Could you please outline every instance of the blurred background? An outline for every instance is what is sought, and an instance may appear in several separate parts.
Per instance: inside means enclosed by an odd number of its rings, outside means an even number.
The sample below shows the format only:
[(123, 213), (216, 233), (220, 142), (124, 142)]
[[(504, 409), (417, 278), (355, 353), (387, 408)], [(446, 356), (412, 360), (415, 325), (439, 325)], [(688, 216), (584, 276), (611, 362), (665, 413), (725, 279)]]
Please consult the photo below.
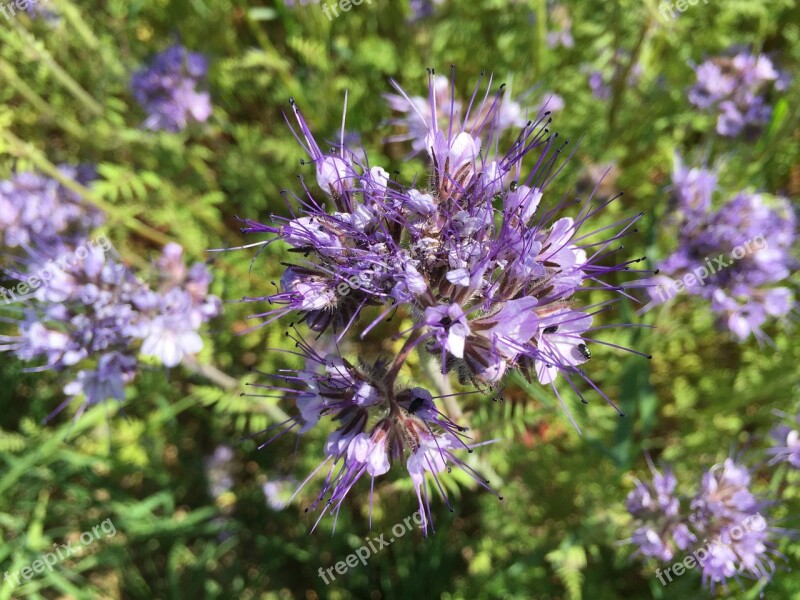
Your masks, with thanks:
[[(754, 469), (752, 490), (771, 501), (773, 524), (796, 531), (800, 477), (786, 464), (767, 465), (777, 410), (797, 414), (800, 353), (795, 323), (788, 317), (770, 318), (762, 327), (765, 337), (740, 339), (720, 323), (708, 300), (686, 293), (641, 315), (630, 301), (601, 320), (654, 325), (657, 329), (611, 328), (602, 339), (652, 355), (653, 360), (595, 345), (589, 370), (594, 382), (627, 414), (623, 419), (596, 394), (586, 406), (562, 389), (579, 434), (549, 387), (510, 378), (500, 401), (478, 394), (458, 399), (464, 419), (482, 440), (498, 440), (476, 452), (475, 463), (504, 497), (502, 503), (457, 472), (443, 478), (456, 510), (434, 501), (435, 536), (411, 532), (328, 584), (318, 575), (414, 513), (418, 505), (408, 476), (394, 470), (376, 484), (370, 529), (369, 484), (353, 489), (336, 523), (303, 511), (314, 498), (317, 480), (288, 502), (295, 489), (322, 460), (327, 430), (285, 437), (259, 450), (269, 435), (250, 437), (296, 411), (287, 401), (258, 395), (259, 374), (294, 365), (293, 357), (271, 349), (286, 347), (284, 321), (251, 331), (253, 307), (237, 300), (271, 293), (289, 254), (276, 243), (254, 260), (255, 249), (210, 253), (258, 240), (242, 236), (240, 217), (267, 222), (271, 213), (288, 214), (281, 190), (302, 193), (298, 173), (313, 181), (313, 171), (282, 115), (294, 98), (319, 140), (337, 140), (346, 93), (348, 142), (405, 183), (426, 176), (423, 157), (408, 158), (410, 143), (385, 140), (401, 132), (385, 99), (391, 77), (413, 96), (427, 95), (427, 66), (445, 75), (456, 65), (456, 96), (467, 100), (484, 69), (526, 108), (551, 100), (553, 129), (578, 147), (549, 190), (554, 200), (598, 189), (600, 199), (625, 191), (598, 226), (644, 211), (639, 233), (625, 242), (628, 258), (646, 255), (651, 269), (676, 249), (672, 177), (677, 153), (687, 165), (718, 169), (716, 204), (743, 190), (788, 198), (796, 211), (800, 185), (800, 7), (791, 0), (711, 0), (669, 10), (653, 0), (621, 2), (520, 0), (365, 1), (333, 17), (332, 1), (42, 1), (23, 10), (4, 0), (0, 9), (0, 193), (11, 199), (16, 174), (30, 172), (65, 185), (61, 165), (93, 167), (92, 182), (57, 192), (105, 215), (97, 228), (143, 281), (152, 281), (166, 244), (180, 243), (186, 263), (205, 263), (212, 279), (207, 290), (223, 302), (199, 329), (203, 349), (171, 369), (168, 360), (140, 357), (136, 376), (124, 387), (124, 399), (85, 406), (79, 398), (42, 424), (68, 397), (69, 371), (8, 351), (0, 357), (0, 577), (15, 572), (110, 518), (115, 530), (21, 585), (0, 581), (0, 598), (537, 598), (709, 598), (697, 569), (662, 587), (654, 572), (665, 563), (641, 557), (629, 541), (636, 527), (624, 501), (637, 481), (651, 478), (646, 458), (672, 465), (684, 495), (694, 494), (704, 471), (734, 453)], [(783, 83), (763, 93), (771, 109), (754, 130), (734, 136), (719, 133), (717, 114), (690, 101), (698, 64), (741, 51), (769, 56)], [(199, 54), (189, 120), (154, 121), (147, 96), (151, 81), (133, 78), (175, 44)], [(800, 599), (799, 550), (789, 535), (776, 538), (781, 558), (764, 598)], [(16, 334), (21, 314), (5, 306), (0, 326), (5, 344)], [(3, 265), (15, 264), (23, 247), (5, 234)], [(364, 343), (369, 353), (392, 349), (393, 342), (379, 332)], [(732, 597), (755, 598), (758, 584), (729, 582)], [(10, 206), (1, 203), (0, 229), (11, 230)], [(22, 193), (19, 202), (48, 220)], [(783, 285), (798, 284), (795, 270)]]

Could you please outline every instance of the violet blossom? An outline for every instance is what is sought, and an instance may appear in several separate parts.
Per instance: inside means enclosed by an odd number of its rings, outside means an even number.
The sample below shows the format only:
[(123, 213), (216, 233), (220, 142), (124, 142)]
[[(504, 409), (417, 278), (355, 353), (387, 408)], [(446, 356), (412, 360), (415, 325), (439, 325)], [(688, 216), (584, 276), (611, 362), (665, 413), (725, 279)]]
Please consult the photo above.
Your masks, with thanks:
[[(266, 301), (266, 310), (252, 315), (263, 327), (285, 316), (294, 315), (293, 331), (286, 331), (307, 366), (265, 375), (276, 381), (255, 386), (293, 399), (300, 414), (274, 427), (280, 429), (265, 444), (292, 432), (303, 433), (327, 420), (337, 424), (326, 445), (325, 457), (313, 474), (325, 475), (322, 488), (308, 509), (337, 515), (347, 494), (363, 479), (374, 480), (385, 475), (396, 463), (404, 460), (419, 501), (425, 531), (432, 527), (431, 494), (437, 492), (450, 505), (439, 479), (454, 465), (468, 473), (478, 485), (489, 488), (481, 476), (460, 456), (480, 444), (438, 409), (435, 397), (423, 387), (400, 385), (398, 375), (410, 354), (418, 349), (439, 358), (442, 373), (455, 372), (461, 381), (486, 391), (498, 390), (513, 369), (552, 388), (562, 403), (554, 382), (561, 379), (585, 402), (576, 385), (582, 379), (614, 406), (589, 379), (583, 368), (592, 356), (588, 344), (606, 344), (594, 336), (594, 315), (608, 308), (625, 286), (606, 282), (607, 278), (641, 273), (631, 266), (643, 259), (614, 262), (620, 239), (634, 232), (639, 213), (593, 233), (589, 224), (598, 212), (615, 200), (586, 204), (572, 216), (555, 217), (568, 203), (553, 199), (549, 189), (561, 145), (549, 130), (550, 119), (543, 114), (528, 122), (517, 110), (508, 111), (503, 85), (497, 93), (481, 93), (479, 83), (470, 102), (462, 104), (449, 95), (453, 85), (430, 72), (428, 99), (411, 97), (395, 84), (398, 94), (389, 97), (391, 107), (404, 114), (413, 148), (428, 154), (430, 182), (405, 185), (388, 176), (387, 171), (345, 148), (343, 124), (339, 145), (327, 154), (320, 148), (298, 106), (292, 101), (297, 137), (310, 157), (321, 196), (304, 184), (302, 196), (288, 206), (289, 216), (272, 215), (268, 223), (245, 219), (243, 232), (270, 236), (258, 246), (282, 242), (297, 259), (287, 263), (278, 290), (246, 298), (246, 302)], [(397, 310), (411, 321), (402, 347), (393, 357), (367, 358), (341, 355), (338, 344), (347, 335), (364, 337)], [(301, 323), (319, 335), (333, 335), (331, 351), (320, 352), (296, 331)], [(586, 303), (580, 293), (597, 288), (612, 293), (607, 303)], [(495, 142), (506, 130), (516, 136), (504, 153)], [(534, 167), (522, 168), (528, 158)]]

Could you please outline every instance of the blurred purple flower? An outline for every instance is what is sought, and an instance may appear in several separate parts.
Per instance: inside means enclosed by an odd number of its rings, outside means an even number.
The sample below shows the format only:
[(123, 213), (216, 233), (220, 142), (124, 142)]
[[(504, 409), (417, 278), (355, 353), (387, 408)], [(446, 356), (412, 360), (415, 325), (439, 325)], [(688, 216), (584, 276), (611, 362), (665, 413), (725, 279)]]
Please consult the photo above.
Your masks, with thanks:
[[(780, 317), (789, 314), (796, 305), (792, 292), (788, 287), (773, 285), (785, 281), (798, 266), (791, 252), (796, 240), (796, 217), (789, 201), (781, 198), (770, 199), (765, 195), (740, 192), (716, 210), (712, 209), (712, 197), (717, 187), (717, 173), (704, 168), (687, 169), (676, 155), (672, 189), (674, 198), (673, 220), (678, 230), (678, 249), (658, 263), (660, 274), (651, 280), (654, 286), (649, 289), (651, 301), (644, 311), (675, 296), (677, 280), (695, 282), (684, 286), (687, 293), (701, 296), (711, 302), (711, 309), (718, 313), (722, 322), (742, 341), (752, 335), (764, 340), (762, 326), (771, 317)], [(702, 280), (694, 274), (701, 274), (701, 268), (705, 272)]]
[[(650, 464), (654, 479), (652, 485), (637, 481), (636, 486), (629, 494), (626, 505), (634, 520), (635, 531), (628, 541), (638, 546), (637, 554), (672, 563), (679, 549), (688, 557), (691, 555), (701, 571), (703, 585), (710, 587), (712, 594), (719, 583), (726, 589), (729, 578), (737, 579), (744, 574), (764, 582), (774, 574), (776, 567), (772, 556), (780, 556), (775, 549), (774, 540), (781, 530), (770, 527), (764, 514), (767, 504), (757, 499), (750, 490), (751, 474), (747, 468), (728, 457), (722, 465), (716, 465), (703, 474), (699, 490), (691, 499), (687, 510), (682, 509), (682, 502), (676, 495), (677, 481), (668, 468), (663, 475)], [(659, 572), (660, 581), (665, 584), (664, 573)]]
[[(56, 269), (54, 260), (61, 257), (37, 251), (21, 262), (26, 267), (13, 270), (14, 278), (29, 281), (29, 274), (35, 274), (42, 280), (25, 304), (21, 315), (15, 311), (20, 327), (17, 335), (0, 336), (0, 351), (10, 351), (24, 361), (45, 361), (45, 365), (30, 370), (77, 371), (75, 378), (64, 386), (64, 393), (70, 397), (52, 414), (58, 413), (77, 395), (86, 398), (78, 414), (88, 406), (110, 399), (124, 400), (124, 386), (133, 379), (139, 366), (138, 353), (156, 356), (166, 367), (175, 367), (185, 355), (197, 353), (204, 345), (196, 330), (221, 310), (221, 300), (207, 293), (211, 278), (203, 265), (195, 265), (188, 270), (180, 263), (182, 249), (175, 244), (168, 245), (158, 263), (162, 270), (157, 287), (153, 289), (139, 278), (127, 267), (110, 257), (111, 248), (86, 242)], [(69, 246), (64, 244), (60, 251), (69, 252)], [(80, 248), (85, 249), (85, 257), (75, 260), (81, 256)], [(43, 277), (48, 270), (51, 277)]]
[(594, 97), (603, 100), (610, 100), (615, 82), (624, 76), (627, 69), (627, 75), (625, 83), (628, 87), (635, 87), (638, 83), (642, 73), (642, 65), (637, 62), (628, 67), (627, 63), (630, 59), (627, 51), (619, 49), (613, 52), (603, 53), (603, 57), (596, 63), (599, 67), (584, 66), (583, 70), (587, 75), (587, 82)]
[[(788, 463), (793, 468), (800, 469), (800, 412), (791, 419), (792, 426), (781, 424), (777, 426), (772, 430), (771, 435), (774, 441), (774, 446), (766, 451), (773, 456), (769, 464), (776, 464), (782, 462)], [(780, 412), (779, 416), (785, 417), (788, 421), (790, 416)]]
[(698, 539), (710, 540), (707, 557), (701, 565), (703, 584), (709, 586), (712, 593), (718, 583), (727, 589), (727, 580), (746, 572), (755, 579), (768, 579), (774, 574), (776, 567), (771, 555), (777, 555), (770, 538), (773, 532), (762, 513), (767, 505), (757, 499), (750, 490), (751, 475), (746, 467), (729, 458), (721, 465), (716, 465), (704, 474), (700, 490), (691, 501), (689, 522)]
[(410, 22), (416, 22), (431, 17), (434, 13), (437, 6), (441, 6), (445, 0), (410, 0), (410, 5), (411, 13)]
[(191, 52), (178, 44), (155, 56), (150, 65), (134, 74), (131, 80), (131, 87), (137, 101), (148, 114), (143, 126), (148, 129), (175, 132), (182, 131), (191, 122), (203, 123), (208, 119), (212, 111), (209, 93), (197, 89), (204, 85), (208, 67), (207, 60), (202, 54)]
[(718, 134), (729, 137), (735, 137), (742, 133), (756, 134), (771, 117), (771, 108), (766, 101), (766, 96), (773, 90), (784, 90), (788, 83), (788, 77), (775, 69), (770, 59), (764, 55), (755, 55), (741, 52), (732, 57), (716, 57), (707, 60), (695, 68), (697, 83), (688, 91), (689, 102), (701, 109), (714, 111), (718, 114), (716, 128)]
[[(102, 224), (106, 219), (101, 212), (83, 201), (77, 194), (57, 181), (32, 172), (19, 172), (7, 180), (0, 181), (0, 245), (12, 248), (35, 249), (42, 251), (51, 251), (67, 241), (85, 237), (86, 232)], [(58, 168), (61, 175), (82, 185), (88, 185), (95, 176), (93, 168), (84, 166), (78, 168), (63, 165)]]
[(572, 22), (566, 7), (562, 5), (558, 5), (553, 8), (551, 12), (551, 20), (557, 26), (552, 30), (547, 32), (546, 41), (548, 48), (554, 49), (560, 46), (567, 48), (574, 48), (574, 40), (571, 32)]

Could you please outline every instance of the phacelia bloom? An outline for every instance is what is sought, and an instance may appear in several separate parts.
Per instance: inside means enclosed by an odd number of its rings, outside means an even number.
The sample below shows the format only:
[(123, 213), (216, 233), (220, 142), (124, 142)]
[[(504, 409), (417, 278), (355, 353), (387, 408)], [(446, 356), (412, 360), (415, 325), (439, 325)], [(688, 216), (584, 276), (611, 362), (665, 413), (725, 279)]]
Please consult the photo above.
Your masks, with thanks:
[(148, 67), (134, 74), (131, 81), (131, 87), (137, 101), (148, 114), (143, 126), (148, 129), (175, 132), (182, 131), (191, 122), (203, 123), (208, 119), (212, 111), (209, 93), (201, 90), (204, 85), (208, 67), (207, 60), (202, 54), (191, 52), (178, 44), (157, 55)]
[[(21, 172), (13, 175), (10, 179), (0, 181), (0, 245), (13, 249), (34, 249), (46, 252), (58, 247), (66, 240), (82, 239), (88, 231), (102, 224), (105, 219), (101, 211), (87, 205), (78, 195), (55, 180), (32, 172)], [(88, 185), (94, 177), (94, 170), (90, 167), (78, 167), (60, 166), (59, 171), (64, 177), (82, 185)]]
[(637, 554), (654, 558), (664, 563), (681, 562), (680, 550), (686, 556), (693, 556), (702, 576), (703, 585), (710, 587), (712, 593), (719, 583), (727, 589), (728, 580), (732, 578), (740, 581), (741, 576), (764, 581), (774, 574), (776, 567), (773, 557), (778, 556), (773, 540), (780, 530), (770, 526), (765, 515), (767, 503), (758, 500), (750, 490), (751, 475), (748, 469), (730, 457), (722, 464), (714, 466), (703, 475), (698, 492), (690, 499), (683, 499), (676, 494), (678, 482), (668, 469), (662, 474), (651, 465), (653, 484), (637, 482), (626, 503), (628, 511), (634, 518), (635, 533), (628, 541), (638, 546)]
[[(449, 94), (450, 86), (430, 74), (428, 101), (409, 97), (400, 87), (390, 103), (398, 111), (404, 98), (407, 113), (419, 119), (410, 138), (429, 158), (429, 177), (407, 186), (389, 177), (387, 171), (347, 151), (342, 143), (330, 153), (323, 153), (296, 104), (291, 105), (300, 130), (295, 134), (309, 154), (324, 201), (306, 187), (287, 217), (274, 215), (268, 225), (247, 219), (243, 232), (272, 235), (263, 245), (281, 241), (297, 259), (287, 262), (278, 290), (246, 301), (267, 301), (268, 311), (253, 315), (265, 325), (287, 314), (319, 335), (332, 333), (337, 343), (347, 335), (365, 337), (396, 310), (412, 324), (395, 337), (406, 338), (401, 350), (385, 359), (347, 362), (334, 351), (323, 357), (306, 348), (312, 367), (289, 378), (305, 392), (282, 386), (274, 390), (295, 396), (300, 414), (289, 427), (303, 432), (333, 412), (340, 426), (328, 442), (325, 469), (331, 469), (318, 500), (338, 510), (345, 495), (362, 475), (379, 476), (404, 457), (424, 513), (430, 515), (427, 486), (451, 463), (463, 467), (456, 454), (466, 446), (458, 428), (443, 417), (424, 388), (398, 386), (397, 376), (410, 354), (419, 349), (438, 357), (443, 373), (454, 371), (462, 382), (484, 389), (499, 388), (506, 374), (515, 369), (553, 388), (559, 376), (582, 398), (573, 379), (582, 379), (601, 394), (582, 369), (592, 356), (589, 344), (609, 345), (595, 338), (594, 316), (616, 301), (625, 284), (616, 277), (638, 272), (630, 267), (641, 259), (616, 263), (620, 239), (633, 232), (640, 213), (593, 231), (587, 225), (609, 202), (587, 203), (572, 216), (558, 216), (568, 201), (554, 198), (548, 187), (558, 170), (559, 146), (546, 117), (524, 122), (506, 152), (499, 152), (499, 132), (511, 128), (513, 121), (501, 119), (505, 93), (476, 93), (463, 110)], [(581, 303), (581, 292), (599, 289), (613, 294), (606, 303)]]
[(766, 451), (773, 456), (769, 464), (774, 464), (782, 462), (788, 463), (793, 468), (800, 469), (800, 413), (793, 417), (779, 411), (778, 415), (785, 418), (792, 425), (781, 424), (775, 427), (771, 432), (771, 436), (774, 441), (774, 446)]
[(775, 69), (770, 59), (764, 55), (752, 55), (741, 51), (733, 57), (717, 57), (707, 60), (695, 68), (697, 82), (689, 91), (688, 96), (691, 103), (698, 108), (712, 111), (717, 114), (716, 132), (724, 136), (735, 137), (742, 133), (756, 134), (770, 120), (772, 109), (768, 102), (768, 98), (772, 91), (785, 89), (789, 83), (787, 77)]
[[(316, 499), (306, 511), (320, 509), (318, 521), (329, 511), (338, 515), (345, 497), (361, 478), (368, 477), (374, 490), (374, 479), (386, 474), (394, 463), (404, 463), (415, 487), (424, 533), (434, 529), (429, 497), (433, 489), (425, 480), (428, 473), (436, 483), (436, 488), (449, 507), (449, 501), (439, 478), (444, 471), (450, 472), (453, 465), (464, 470), (480, 485), (491, 491), (483, 477), (465, 463), (459, 454), (472, 452), (474, 445), (466, 435), (466, 429), (457, 425), (437, 409), (432, 394), (423, 388), (393, 389), (389, 364), (379, 360), (372, 364), (353, 364), (338, 355), (319, 353), (305, 341), (290, 335), (307, 362), (305, 368), (271, 375), (279, 384), (253, 384), (271, 391), (282, 391), (294, 400), (299, 415), (277, 426), (280, 430), (267, 444), (293, 430), (303, 433), (323, 421), (337, 424), (325, 446), (325, 458), (313, 473), (325, 472), (324, 482)], [(308, 477), (296, 490), (295, 496), (312, 477)]]
[(51, 3), (46, 0), (30, 0), (25, 10), (32, 19), (43, 19), (48, 25), (53, 26), (61, 22), (61, 17), (57, 11), (54, 8)]
[(664, 562), (669, 562), (675, 557), (678, 550), (684, 550), (694, 541), (694, 537), (688, 530), (680, 515), (681, 502), (675, 492), (677, 480), (668, 467), (661, 473), (650, 463), (653, 479), (652, 483), (645, 483), (637, 480), (635, 488), (629, 493), (626, 503), (626, 507), (631, 515), (636, 519), (638, 525), (630, 541), (638, 546), (637, 553), (647, 557), (652, 557)]
[(710, 585), (712, 594), (717, 583), (726, 588), (728, 579), (733, 578), (738, 580), (740, 575), (744, 574), (754, 579), (768, 579), (775, 573), (776, 565), (772, 558), (776, 553), (771, 537), (777, 531), (770, 527), (764, 515), (766, 503), (758, 500), (750, 490), (751, 475), (746, 467), (729, 458), (721, 465), (716, 465), (704, 474), (699, 493), (691, 500), (689, 520), (690, 527), (702, 544), (707, 544), (708, 554), (701, 566), (704, 585)]
[[(540, 120), (545, 112), (553, 113), (561, 111), (565, 105), (561, 96), (551, 93), (544, 93), (537, 107), (525, 107), (520, 102), (522, 98), (513, 99), (510, 90), (504, 88), (504, 93), (497, 95), (493, 102), (487, 102), (487, 96), (477, 105), (475, 95), (467, 106), (453, 95), (454, 84), (445, 76), (433, 76), (433, 88), (435, 104), (431, 102), (431, 98), (418, 96), (410, 97), (396, 84), (392, 82), (398, 94), (384, 94), (389, 107), (399, 115), (391, 120), (391, 124), (405, 131), (390, 137), (388, 141), (401, 142), (410, 140), (414, 153), (429, 152), (426, 139), (430, 131), (432, 123), (432, 112), (436, 106), (438, 120), (437, 127), (446, 131), (450, 122), (463, 120), (462, 131), (481, 130), (487, 132), (491, 131), (491, 137), (485, 141), (495, 140), (508, 131), (517, 132), (531, 120)], [(492, 79), (490, 75), (489, 82), (490, 87)]]
[(718, 313), (722, 323), (741, 340), (747, 339), (751, 333), (760, 339), (766, 337), (761, 328), (769, 317), (781, 317), (790, 313), (795, 305), (793, 293), (788, 287), (774, 285), (785, 281), (797, 267), (791, 252), (796, 240), (796, 219), (789, 200), (758, 194), (740, 192), (716, 210), (712, 208), (712, 196), (717, 186), (717, 174), (706, 169), (685, 167), (678, 157), (673, 175), (673, 206), (678, 236), (678, 250), (659, 263), (660, 275), (653, 280), (657, 285), (649, 290), (653, 302), (645, 308), (670, 300), (684, 288), (689, 294), (698, 295), (710, 301), (712, 310)]
[(62, 247), (63, 256), (47, 257), (38, 251), (30, 257), (24, 269), (18, 268), (10, 273), (16, 280), (31, 282), (32, 295), (15, 300), (22, 304), (18, 335), (0, 337), (0, 351), (11, 351), (21, 360), (42, 363), (30, 369), (74, 373), (74, 379), (65, 385), (64, 392), (69, 398), (56, 412), (60, 411), (73, 397), (83, 396), (84, 402), (81, 409), (111, 399), (124, 400), (124, 387), (134, 378), (139, 366), (137, 354), (152, 355), (167, 367), (177, 366), (184, 357), (199, 351), (203, 345), (197, 329), (220, 312), (221, 300), (207, 293), (210, 277), (204, 265), (198, 264), (187, 270), (180, 261), (182, 249), (173, 243), (165, 247), (163, 257), (157, 262), (160, 269), (157, 285), (153, 288), (112, 257), (113, 248), (110, 243), (86, 242), (76, 247)]

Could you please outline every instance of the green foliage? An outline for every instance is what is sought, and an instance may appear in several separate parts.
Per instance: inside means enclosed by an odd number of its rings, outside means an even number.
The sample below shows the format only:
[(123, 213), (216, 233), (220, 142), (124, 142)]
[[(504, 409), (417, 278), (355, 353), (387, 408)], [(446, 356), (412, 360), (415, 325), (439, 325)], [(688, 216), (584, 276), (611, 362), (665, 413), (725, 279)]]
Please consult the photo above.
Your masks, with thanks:
[[(335, 524), (327, 518), (309, 535), (317, 516), (303, 511), (315, 497), (316, 479), (282, 512), (268, 507), (261, 486), (287, 476), (301, 481), (320, 463), (326, 432), (315, 431), (257, 449), (265, 437), (248, 437), (286, 418), (292, 407), (258, 395), (257, 374), (294, 365), (294, 357), (268, 349), (286, 347), (282, 323), (236, 335), (253, 326), (252, 305), (231, 302), (209, 330), (197, 370), (177, 369), (168, 375), (156, 367), (136, 379), (123, 406), (96, 407), (73, 423), (74, 406), (48, 426), (40, 423), (64, 398), (57, 372), (30, 373), (3, 354), (0, 367), (0, 571), (17, 572), (48, 550), (111, 518), (118, 532), (14, 590), (0, 582), (0, 600), (11, 598), (565, 598), (707, 598), (694, 571), (662, 589), (653, 574), (656, 564), (644, 564), (620, 541), (632, 535), (624, 501), (634, 478), (648, 475), (643, 452), (671, 462), (688, 487), (733, 448), (760, 457), (775, 419), (771, 410), (795, 411), (800, 344), (786, 322), (770, 326), (774, 347), (736, 343), (715, 324), (706, 304), (684, 295), (671, 305), (637, 317), (631, 304), (596, 318), (603, 323), (642, 322), (656, 329), (605, 330), (603, 340), (654, 354), (652, 362), (608, 348), (596, 351), (588, 367), (596, 384), (628, 415), (623, 419), (590, 389), (584, 407), (565, 385), (559, 387), (564, 407), (550, 388), (512, 376), (501, 400), (479, 394), (465, 397), (460, 407), (477, 440), (498, 440), (469, 458), (504, 496), (503, 502), (454, 473), (442, 482), (457, 512), (433, 502), (436, 536), (407, 535), (327, 586), (317, 575), (418, 509), (409, 480), (399, 474), (377, 485), (372, 501), (366, 483), (354, 490)], [(713, 0), (693, 5), (676, 21), (662, 21), (656, 0), (566, 2), (576, 46), (548, 48), (543, 34), (555, 27), (544, 0), (449, 0), (430, 18), (410, 23), (408, 2), (365, 2), (329, 22), (318, 5), (186, 0), (79, 2), (51, 0), (62, 18), (55, 24), (20, 16), (0, 23), (0, 179), (17, 169), (47, 169), (61, 163), (95, 163), (101, 179), (83, 196), (109, 213), (108, 235), (127, 262), (145, 266), (163, 243), (177, 240), (192, 259), (212, 261), (215, 293), (230, 301), (266, 293), (279, 274), (285, 250), (271, 245), (250, 267), (254, 252), (207, 253), (244, 244), (236, 217), (262, 219), (287, 210), (280, 191), (300, 192), (298, 173), (313, 182), (312, 172), (282, 116), (293, 96), (322, 140), (338, 135), (345, 90), (349, 95), (347, 130), (359, 133), (371, 160), (407, 180), (425, 175), (423, 161), (405, 161), (407, 148), (385, 143), (389, 76), (417, 95), (426, 88), (425, 66), (445, 73), (455, 63), (459, 95), (468, 97), (483, 68), (521, 93), (533, 87), (532, 102), (549, 90), (563, 96), (566, 107), (553, 126), (580, 148), (552, 187), (553, 198), (592, 190), (590, 170), (615, 166), (600, 190), (604, 198), (624, 189), (625, 196), (603, 217), (607, 222), (647, 210), (642, 229), (625, 250), (654, 261), (671, 251), (674, 237), (663, 227), (673, 154), (720, 165), (725, 190), (753, 189), (797, 198), (800, 193), (800, 8), (790, 0)], [(749, 144), (714, 137), (712, 119), (689, 108), (685, 92), (694, 80), (691, 65), (736, 43), (770, 52), (792, 76), (791, 88), (776, 100), (773, 120), (757, 143)], [(208, 123), (176, 134), (146, 132), (128, 86), (131, 71), (176, 40), (210, 57), (214, 114)], [(787, 528), (797, 527), (800, 475), (779, 467), (757, 481), (760, 491), (784, 498), (775, 509)], [(205, 463), (220, 443), (234, 447), (231, 489), (214, 498)], [(590, 70), (613, 71), (608, 62), (618, 49), (625, 51), (610, 101), (594, 99), (586, 80)], [(765, 593), (771, 599), (800, 598), (800, 576), (780, 571)], [(379, 332), (365, 342), (369, 352), (391, 351), (391, 341)], [(798, 546), (787, 541), (780, 547), (797, 571)], [(638, 61), (643, 70), (638, 84), (628, 87), (624, 78)], [(408, 377), (425, 375), (418, 364)], [(733, 588), (734, 598), (754, 597)]]

